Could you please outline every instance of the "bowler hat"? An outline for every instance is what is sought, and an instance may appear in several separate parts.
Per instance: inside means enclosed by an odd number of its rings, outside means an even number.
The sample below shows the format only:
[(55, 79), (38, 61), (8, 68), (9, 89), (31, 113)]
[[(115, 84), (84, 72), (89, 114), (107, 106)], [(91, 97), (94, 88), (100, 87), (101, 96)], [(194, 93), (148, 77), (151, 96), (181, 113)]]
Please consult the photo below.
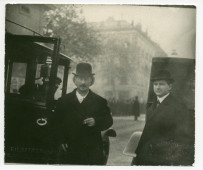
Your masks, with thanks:
[(166, 80), (172, 83), (173, 81), (174, 83), (174, 80), (171, 76), (170, 72), (166, 70), (159, 70), (152, 76), (151, 81), (162, 80)]
[(72, 73), (75, 75), (80, 76), (91, 76), (95, 74), (93, 73), (92, 72), (92, 66), (88, 63), (79, 63), (78, 65), (77, 63), (76, 69), (76, 73)]

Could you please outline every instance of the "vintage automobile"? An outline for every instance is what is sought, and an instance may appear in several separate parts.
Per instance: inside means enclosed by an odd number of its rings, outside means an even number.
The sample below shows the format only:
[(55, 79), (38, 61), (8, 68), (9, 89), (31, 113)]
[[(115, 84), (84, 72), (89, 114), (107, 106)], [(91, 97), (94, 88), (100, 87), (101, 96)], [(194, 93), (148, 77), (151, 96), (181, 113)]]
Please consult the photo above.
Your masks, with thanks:
[[(185, 103), (186, 106), (190, 113), (191, 119), (192, 124), (193, 122), (193, 129), (190, 131), (194, 133), (195, 127), (195, 114), (195, 63), (195, 59), (177, 58), (155, 57), (157, 58), (153, 58), (152, 62), (151, 73), (150, 77), (154, 77), (152, 76), (158, 71), (156, 70), (164, 69), (168, 70), (171, 74), (175, 80), (172, 91), (173, 95), (174, 95)], [(139, 142), (142, 132), (140, 131), (135, 131), (131, 136), (126, 146), (123, 151), (123, 154), (129, 156), (133, 157), (134, 161), (136, 157), (135, 151)], [(150, 84), (148, 94), (148, 98), (146, 107), (148, 108), (152, 103), (153, 102), (155, 97), (156, 97), (153, 91), (153, 85), (151, 81)]]
[[(54, 121), (55, 113), (55, 103), (58, 98), (66, 94), (68, 86), (68, 77), (70, 65), (72, 61), (69, 57), (61, 53), (60, 52), (60, 38), (55, 38), (27, 35), (17, 35), (6, 33), (5, 42), (6, 40), (5, 67), (5, 163), (22, 163), (45, 164), (60, 164), (60, 160), (58, 156), (60, 152), (53, 139), (54, 137), (52, 131), (52, 121)], [(102, 133), (103, 143), (104, 147), (103, 150), (105, 160), (105, 164), (107, 163), (109, 151), (109, 136), (116, 136), (114, 129), (108, 129)]]

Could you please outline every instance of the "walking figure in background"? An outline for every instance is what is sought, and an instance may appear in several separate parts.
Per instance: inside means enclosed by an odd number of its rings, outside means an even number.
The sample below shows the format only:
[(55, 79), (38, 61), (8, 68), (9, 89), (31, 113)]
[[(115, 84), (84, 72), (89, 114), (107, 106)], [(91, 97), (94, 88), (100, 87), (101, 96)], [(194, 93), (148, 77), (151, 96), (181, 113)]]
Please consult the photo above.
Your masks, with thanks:
[(193, 123), (189, 112), (187, 108), (171, 94), (172, 85), (174, 81), (169, 72), (165, 70), (159, 70), (156, 74), (151, 80), (153, 83), (153, 89), (156, 96), (156, 100), (149, 108), (147, 112), (147, 118), (146, 123), (137, 148), (135, 152), (137, 156), (132, 160), (132, 165), (192, 165), (194, 161), (194, 138)]
[(59, 99), (56, 106), (56, 113), (57, 117), (56, 124), (56, 135), (58, 145), (60, 145), (65, 153), (65, 159), (61, 161), (64, 164), (90, 165), (104, 165), (103, 146), (101, 135), (101, 131), (108, 129), (113, 124), (113, 120), (110, 111), (109, 107), (107, 105), (107, 100), (101, 97), (90, 90), (89, 87), (94, 84), (94, 75), (92, 72), (92, 66), (88, 63), (79, 63), (76, 68), (76, 73), (74, 73), (73, 81), (77, 88), (70, 93)]
[(134, 119), (136, 122), (137, 119), (140, 115), (140, 107), (139, 103), (138, 96), (136, 96), (134, 101), (133, 102), (133, 107), (132, 105), (133, 109)]

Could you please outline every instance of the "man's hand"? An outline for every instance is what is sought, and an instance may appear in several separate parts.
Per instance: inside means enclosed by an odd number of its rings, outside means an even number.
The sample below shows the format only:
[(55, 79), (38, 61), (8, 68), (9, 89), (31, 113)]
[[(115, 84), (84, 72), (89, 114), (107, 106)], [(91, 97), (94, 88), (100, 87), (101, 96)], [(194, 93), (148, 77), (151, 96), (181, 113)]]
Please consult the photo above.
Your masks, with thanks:
[(83, 121), (83, 125), (84, 124), (88, 126), (91, 127), (95, 125), (95, 119), (91, 117), (92, 118), (88, 118)]

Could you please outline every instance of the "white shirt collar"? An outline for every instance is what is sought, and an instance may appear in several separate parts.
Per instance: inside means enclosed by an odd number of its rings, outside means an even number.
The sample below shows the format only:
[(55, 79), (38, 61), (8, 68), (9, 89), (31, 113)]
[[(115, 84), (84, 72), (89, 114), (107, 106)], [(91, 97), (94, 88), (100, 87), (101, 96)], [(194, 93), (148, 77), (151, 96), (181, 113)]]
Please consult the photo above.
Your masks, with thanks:
[(158, 97), (157, 95), (157, 99), (161, 104), (163, 101), (170, 93), (166, 94), (165, 96), (161, 97)]
[(85, 99), (89, 92), (84, 96), (82, 96), (76, 89), (76, 95), (79, 102), (82, 103), (83, 100)]

